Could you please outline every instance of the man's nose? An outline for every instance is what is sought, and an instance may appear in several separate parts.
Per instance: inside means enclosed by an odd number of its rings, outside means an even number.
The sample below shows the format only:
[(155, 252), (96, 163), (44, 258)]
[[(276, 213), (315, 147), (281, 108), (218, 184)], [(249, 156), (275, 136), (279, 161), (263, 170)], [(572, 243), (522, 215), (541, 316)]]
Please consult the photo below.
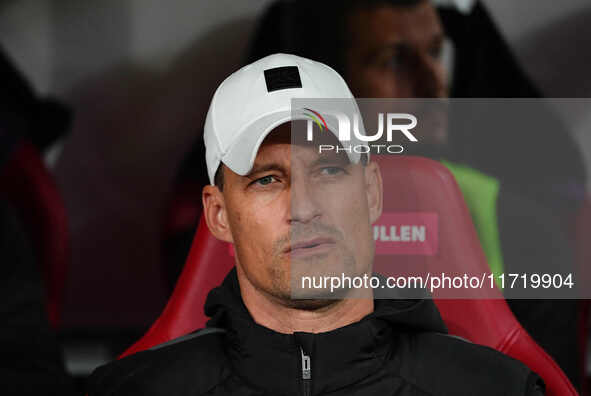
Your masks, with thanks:
[(291, 179), (289, 208), (290, 206), (289, 222), (292, 223), (294, 222), (307, 223), (319, 217), (321, 214), (317, 199), (318, 198), (314, 191), (312, 184), (305, 176), (292, 176)]

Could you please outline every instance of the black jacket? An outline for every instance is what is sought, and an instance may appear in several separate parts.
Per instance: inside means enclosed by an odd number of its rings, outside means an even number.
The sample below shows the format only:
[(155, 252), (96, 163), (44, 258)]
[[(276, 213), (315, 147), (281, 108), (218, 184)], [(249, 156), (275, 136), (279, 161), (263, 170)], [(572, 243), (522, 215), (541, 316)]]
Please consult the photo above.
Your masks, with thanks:
[[(431, 300), (375, 300), (375, 311), (358, 322), (329, 332), (316, 334), (306, 333), (280, 334), (255, 323), (241, 300), (236, 273), (233, 269), (223, 283), (209, 294), (205, 309), (211, 319), (207, 326), (226, 330), (209, 332), (157, 349), (136, 354), (97, 369), (90, 379), (89, 396), (148, 395), (343, 395), (496, 395), (544, 395), (540, 378), (521, 363), (491, 349), (466, 342), (448, 335), (436, 307)], [(302, 370), (305, 357), (310, 357), (310, 371)]]

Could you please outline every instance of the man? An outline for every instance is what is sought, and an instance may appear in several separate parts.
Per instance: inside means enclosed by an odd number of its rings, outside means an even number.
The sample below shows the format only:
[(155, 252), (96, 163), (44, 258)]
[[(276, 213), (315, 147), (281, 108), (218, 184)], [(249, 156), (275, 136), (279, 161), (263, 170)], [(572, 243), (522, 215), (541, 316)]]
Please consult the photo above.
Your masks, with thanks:
[[(542, 128), (516, 131), (498, 124), (506, 121), (502, 117), (480, 116), (488, 121), (478, 124), (467, 122), (468, 127), (458, 128), (436, 120), (439, 115), (434, 113), (434, 124), (446, 126), (421, 128), (418, 145), (405, 147), (405, 154), (417, 154), (441, 160), (455, 176), (471, 214), (491, 270), (494, 274), (531, 272), (554, 273), (574, 267), (573, 249), (565, 231), (566, 215), (561, 206), (576, 207), (563, 197), (556, 198), (555, 190), (560, 190), (561, 182), (549, 188), (548, 181), (565, 180), (576, 175), (579, 180), (584, 180), (577, 170), (580, 156), (565, 137), (566, 144), (556, 147), (557, 136), (544, 137), (540, 130), (561, 131), (562, 127), (550, 113), (540, 115), (537, 121)], [(450, 89), (442, 58), (445, 29), (435, 8), (429, 0), (326, 0), (322, 2), (301, 0), (297, 1), (276, 1), (264, 14), (253, 40), (249, 57), (251, 61), (275, 52), (288, 52), (325, 63), (341, 72), (356, 98), (446, 98)], [(462, 38), (462, 45), (457, 48), (453, 91), (463, 96), (480, 97), (537, 95), (530, 86), (500, 39), (483, 7), (477, 4), (464, 30), (456, 19), (453, 34), (456, 43)], [(574, 384), (580, 385), (579, 353), (577, 343), (577, 302), (572, 300), (514, 300), (507, 300), (520, 323), (557, 362)], [(484, 44), (494, 52), (495, 71), (485, 60), (476, 33), (488, 37)], [(511, 144), (504, 145), (502, 159), (493, 148), (493, 140), (505, 141), (510, 134)], [(463, 49), (469, 47), (480, 56), (471, 63)], [(562, 319), (548, 323), (547, 317), (558, 315)], [(547, 207), (548, 202), (559, 202), (558, 209)], [(544, 149), (549, 138), (552, 143), (550, 153)], [(308, 26), (323, 26), (321, 34)], [(493, 87), (483, 88), (487, 80)], [(446, 12), (447, 21), (451, 20), (450, 13)], [(479, 115), (470, 115), (477, 121)], [(536, 132), (533, 138), (528, 132)]]
[[(277, 1), (265, 12), (254, 37), (248, 58), (249, 63), (273, 53), (282, 52), (302, 55), (329, 65), (342, 75), (356, 98), (443, 98), (449, 95), (445, 69), (441, 59), (445, 35), (436, 11), (429, 1), (421, 0), (357, 0), (335, 1), (330, 0), (319, 3), (311, 1)], [(447, 136), (437, 136), (422, 135), (421, 143), (447, 144)], [(316, 29), (308, 29), (309, 25), (319, 25), (318, 17), (322, 19), (322, 35)], [(333, 10), (330, 18), (323, 18), (329, 10)]]
[[(438, 13), (430, 0), (325, 0), (321, 2), (310, 0), (276, 0), (263, 15), (255, 35), (248, 58), (249, 62), (276, 52), (292, 53), (322, 62), (334, 68), (345, 78), (357, 98), (439, 98), (448, 96), (464, 98), (539, 98), (540, 94), (520, 67), (484, 7), (477, 0), (469, 15), (461, 15), (447, 8)], [(461, 160), (512, 185), (535, 200), (544, 199), (545, 203), (562, 208), (567, 194), (557, 197), (547, 193), (549, 179), (567, 185), (583, 185), (586, 179), (581, 152), (564, 126), (551, 110), (541, 118), (540, 128), (514, 130), (499, 121), (475, 131), (471, 128), (454, 128), (448, 136), (434, 136), (442, 154), (452, 154)], [(454, 48), (450, 84), (444, 65), (445, 34), (451, 38)], [(507, 141), (502, 162), (490, 147)], [(453, 144), (453, 152), (444, 149), (441, 144)]]
[(210, 184), (203, 189), (204, 215), (212, 235), (234, 244), (236, 264), (221, 286), (210, 292), (204, 309), (211, 319), (205, 332), (165, 347), (133, 355), (98, 369), (90, 379), (90, 395), (202, 395), (264, 395), (318, 394), (407, 395), (542, 395), (544, 390), (539, 377), (518, 362), (495, 351), (447, 336), (445, 327), (432, 300), (373, 299), (371, 289), (342, 290), (341, 298), (326, 298), (328, 290), (295, 289), (303, 275), (324, 273), (371, 274), (374, 254), (371, 225), (382, 213), (382, 182), (379, 167), (362, 153), (319, 153), (316, 145), (335, 136), (316, 132), (312, 144), (302, 137), (300, 123), (297, 110), (290, 112), (292, 98), (353, 98), (347, 86), (337, 72), (322, 64), (296, 56), (275, 54), (248, 65), (227, 78), (214, 94), (205, 125), (206, 160)]

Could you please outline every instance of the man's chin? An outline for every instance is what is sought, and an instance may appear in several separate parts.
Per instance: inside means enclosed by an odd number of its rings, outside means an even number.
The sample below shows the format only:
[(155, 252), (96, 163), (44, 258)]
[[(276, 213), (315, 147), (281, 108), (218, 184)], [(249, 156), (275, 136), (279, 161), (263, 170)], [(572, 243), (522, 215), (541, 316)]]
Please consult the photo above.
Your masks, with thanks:
[(319, 279), (321, 278), (335, 276), (340, 276), (344, 274), (353, 276), (355, 271), (354, 260), (351, 259), (343, 258), (339, 252), (335, 250), (329, 254), (322, 254), (298, 258), (296, 259), (290, 259), (290, 263), (291, 279), (300, 279), (303, 277), (315, 277)]
[(341, 300), (347, 298), (352, 293), (352, 289), (336, 288), (332, 289), (328, 288), (321, 288), (302, 286), (301, 280), (297, 282), (297, 284), (292, 284), (290, 296), (292, 300), (312, 301), (316, 300), (320, 301)]
[(338, 302), (341, 299), (307, 299), (290, 299), (287, 305), (291, 308), (300, 310), (313, 311), (319, 310), (325, 308)]

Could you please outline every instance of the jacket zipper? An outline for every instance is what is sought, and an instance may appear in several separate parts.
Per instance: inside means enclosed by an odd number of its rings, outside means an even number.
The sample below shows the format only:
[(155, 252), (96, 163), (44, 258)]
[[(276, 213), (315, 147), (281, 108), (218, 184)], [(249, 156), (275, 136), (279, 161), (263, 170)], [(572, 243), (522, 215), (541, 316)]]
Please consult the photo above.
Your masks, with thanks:
[(302, 361), (302, 372), (303, 392), (304, 396), (311, 396), (311, 369), (310, 356), (304, 354), (303, 348), (300, 348)]

